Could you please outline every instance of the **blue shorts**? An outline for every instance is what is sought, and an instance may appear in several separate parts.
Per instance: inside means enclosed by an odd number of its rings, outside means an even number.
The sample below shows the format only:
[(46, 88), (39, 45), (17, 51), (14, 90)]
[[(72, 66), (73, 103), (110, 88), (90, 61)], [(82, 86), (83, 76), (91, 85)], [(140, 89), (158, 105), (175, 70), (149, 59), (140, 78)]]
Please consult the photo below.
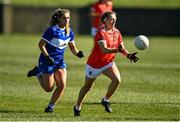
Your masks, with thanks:
[(42, 55), (40, 55), (38, 63), (38, 68), (41, 73), (52, 74), (54, 73), (56, 69), (62, 69), (67, 67), (67, 66), (64, 61), (64, 59), (61, 55), (61, 58), (60, 56), (52, 57), (53, 58), (55, 62), (54, 65), (49, 65), (46, 61), (44, 56)]

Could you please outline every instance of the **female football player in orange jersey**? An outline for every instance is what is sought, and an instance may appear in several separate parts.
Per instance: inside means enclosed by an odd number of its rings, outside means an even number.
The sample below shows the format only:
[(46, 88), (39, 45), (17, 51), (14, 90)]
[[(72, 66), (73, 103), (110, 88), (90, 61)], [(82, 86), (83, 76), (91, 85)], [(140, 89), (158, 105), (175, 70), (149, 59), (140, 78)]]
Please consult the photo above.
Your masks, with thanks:
[(101, 22), (103, 25), (98, 30), (95, 37), (93, 50), (92, 51), (88, 59), (86, 66), (86, 75), (85, 82), (80, 91), (79, 94), (77, 102), (73, 109), (74, 109), (74, 116), (80, 116), (81, 106), (84, 99), (86, 95), (94, 83), (94, 82), (99, 75), (102, 74), (108, 77), (111, 81), (107, 90), (107, 92), (103, 98), (102, 99), (101, 104), (105, 107), (105, 111), (111, 113), (112, 111), (109, 100), (113, 94), (116, 90), (118, 86), (121, 81), (121, 79), (119, 71), (114, 61), (115, 55), (119, 52), (126, 56), (131, 62), (136, 62), (140, 59), (135, 55), (138, 53), (129, 53), (125, 48), (123, 44), (122, 37), (120, 32), (116, 27), (115, 29), (116, 19), (116, 13), (112, 11), (108, 11), (103, 14), (101, 18)]

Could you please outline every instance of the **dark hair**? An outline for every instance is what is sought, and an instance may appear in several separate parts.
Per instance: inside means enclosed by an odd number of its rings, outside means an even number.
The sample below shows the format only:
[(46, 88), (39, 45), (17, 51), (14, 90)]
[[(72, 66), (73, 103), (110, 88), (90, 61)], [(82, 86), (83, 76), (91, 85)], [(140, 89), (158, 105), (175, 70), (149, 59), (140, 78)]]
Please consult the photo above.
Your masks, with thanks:
[[(56, 9), (54, 13), (53, 13), (51, 18), (50, 21), (49, 25), (51, 26), (55, 25), (59, 23), (59, 18), (61, 18), (65, 13), (69, 13), (71, 12), (67, 9), (63, 9), (59, 8), (57, 9)], [(66, 29), (65, 32), (66, 30), (66, 35), (69, 34), (69, 25), (70, 24), (66, 25)]]
[(110, 16), (112, 14), (116, 14), (116, 13), (112, 11), (108, 11), (104, 13), (101, 17), (101, 23), (104, 23), (106, 19), (107, 20)]

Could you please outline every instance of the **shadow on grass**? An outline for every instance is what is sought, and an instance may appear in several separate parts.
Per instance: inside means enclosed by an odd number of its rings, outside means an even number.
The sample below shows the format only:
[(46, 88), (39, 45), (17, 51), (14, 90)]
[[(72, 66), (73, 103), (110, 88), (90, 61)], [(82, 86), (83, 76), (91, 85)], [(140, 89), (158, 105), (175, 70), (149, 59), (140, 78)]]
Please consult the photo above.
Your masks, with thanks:
[(28, 110), (30, 111), (26, 110), (0, 110), (0, 113), (5, 114), (30, 114), (35, 115), (33, 114), (40, 115), (44, 114), (43, 118), (44, 117), (53, 116), (51, 115), (55, 116), (53, 113), (51, 114), (46, 113), (42, 111), (41, 112), (37, 111)]
[[(109, 114), (108, 112), (107, 116), (100, 116), (100, 120), (110, 120), (108, 121), (115, 120), (122, 121), (126, 120), (145, 121), (149, 120), (162, 121), (166, 120), (175, 121), (179, 120), (178, 113), (178, 112), (180, 109), (178, 106), (180, 106), (180, 103), (162, 102), (153, 102), (145, 103), (127, 102), (111, 102), (112, 107), (113, 111), (113, 114)], [(85, 102), (84, 105), (88, 106), (90, 109), (93, 105), (97, 107), (93, 108), (92, 110), (97, 108), (100, 109), (97, 106), (101, 106), (101, 103), (99, 102)], [(166, 116), (162, 115), (165, 114), (166, 114)], [(106, 115), (106, 113), (103, 114)]]
[[(162, 103), (164, 102), (158, 103), (159, 102), (145, 103), (137, 103), (133, 102), (135, 103), (131, 102), (109, 102), (113, 105), (114, 104), (123, 104), (121, 105), (125, 104), (138, 105), (138, 104), (143, 105), (151, 104), (158, 105), (180, 105), (180, 103), (176, 103), (166, 102)], [(82, 104), (89, 105), (99, 105), (102, 103), (100, 102), (86, 102)]]
[(30, 111), (18, 110), (0, 110), (0, 113), (38, 113), (38, 111)]
[(44, 111), (40, 112), (38, 111), (34, 111), (28, 110), (30, 111), (22, 110), (0, 110), (0, 115), (1, 113), (2, 118), (8, 118), (10, 120), (15, 120), (13, 119), (21, 120), (25, 119), (26, 121), (26, 117), (27, 118), (31, 120), (36, 120), (41, 119), (39, 120), (43, 119), (45, 120), (48, 119), (46, 120), (56, 118), (59, 116), (57, 114), (51, 113), (51, 114), (43, 112)]

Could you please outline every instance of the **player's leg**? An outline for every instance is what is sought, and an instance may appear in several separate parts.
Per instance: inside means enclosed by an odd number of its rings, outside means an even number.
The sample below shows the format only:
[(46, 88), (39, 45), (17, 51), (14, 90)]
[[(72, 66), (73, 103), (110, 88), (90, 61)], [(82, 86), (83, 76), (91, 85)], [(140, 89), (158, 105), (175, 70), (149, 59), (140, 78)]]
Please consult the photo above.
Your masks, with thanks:
[(52, 73), (50, 74), (42, 73), (38, 67), (36, 65), (34, 68), (27, 73), (27, 77), (29, 77), (36, 76), (41, 86), (45, 91), (49, 92), (53, 90), (54, 79), (54, 75)]
[(67, 74), (66, 68), (62, 68), (64, 69), (57, 69), (54, 74), (56, 76), (54, 76), (57, 88), (56, 86), (56, 88), (52, 96), (51, 101), (52, 102), (55, 104), (57, 101), (63, 94), (66, 86)]
[(58, 100), (62, 95), (66, 86), (66, 83), (67, 73), (65, 68), (61, 69), (57, 69), (54, 74), (54, 76), (56, 84), (57, 87), (56, 87), (55, 91), (54, 91), (48, 106), (45, 110), (45, 112), (53, 112), (53, 110), (55, 106), (55, 105)]
[[(47, 92), (51, 92), (53, 90), (54, 84), (54, 74), (48, 74), (42, 73), (42, 75), (38, 76), (38, 79), (43, 89)], [(45, 112), (53, 112), (54, 106), (54, 104), (50, 102), (49, 102), (48, 106), (45, 108)]]
[(86, 76), (85, 81), (85, 82), (79, 93), (78, 100), (77, 101), (77, 105), (80, 106), (81, 106), (84, 99), (87, 93), (90, 89), (94, 83), (94, 82), (96, 78), (90, 78)]
[(77, 102), (75, 106), (74, 107), (74, 116), (80, 116), (81, 105), (82, 105), (84, 98), (85, 100), (86, 95), (91, 88), (94, 83), (94, 82), (96, 78), (90, 78), (86, 76), (85, 81), (85, 82), (79, 93)]
[(54, 82), (54, 74), (48, 74), (42, 73), (41, 75), (37, 76), (37, 80), (38, 79), (41, 86), (46, 92), (51, 92), (53, 90)]
[(104, 71), (103, 72), (104, 75), (111, 79), (111, 83), (109, 85), (107, 92), (105, 96), (107, 99), (111, 99), (110, 98), (113, 94), (117, 88), (119, 84), (121, 81), (121, 79), (119, 71), (115, 63), (114, 62), (113, 66), (108, 68)]
[(116, 90), (118, 86), (121, 81), (120, 74), (118, 69), (115, 63), (114, 62), (113, 66), (108, 68), (104, 71), (103, 72), (104, 75), (111, 79), (111, 83), (109, 84), (107, 92), (104, 98), (103, 98), (101, 103), (102, 103), (105, 108), (106, 111), (108, 112), (112, 112), (111, 106), (110, 105), (109, 100), (113, 94)]

